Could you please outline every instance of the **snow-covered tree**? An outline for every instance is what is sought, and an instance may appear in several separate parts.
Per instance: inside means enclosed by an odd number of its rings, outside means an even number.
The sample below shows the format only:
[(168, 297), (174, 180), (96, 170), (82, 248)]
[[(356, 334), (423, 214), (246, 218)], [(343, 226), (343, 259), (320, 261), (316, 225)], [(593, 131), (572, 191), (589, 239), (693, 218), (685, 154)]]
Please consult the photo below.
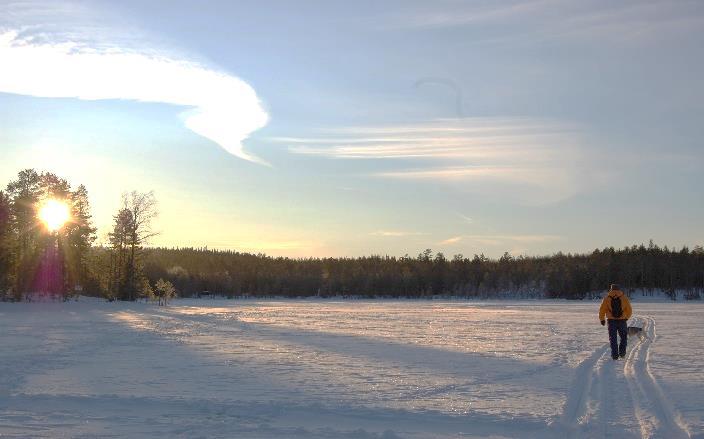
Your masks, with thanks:
[(164, 280), (160, 278), (155, 284), (154, 293), (158, 299), (160, 305), (167, 305), (170, 299), (175, 298), (175, 289), (171, 282)]

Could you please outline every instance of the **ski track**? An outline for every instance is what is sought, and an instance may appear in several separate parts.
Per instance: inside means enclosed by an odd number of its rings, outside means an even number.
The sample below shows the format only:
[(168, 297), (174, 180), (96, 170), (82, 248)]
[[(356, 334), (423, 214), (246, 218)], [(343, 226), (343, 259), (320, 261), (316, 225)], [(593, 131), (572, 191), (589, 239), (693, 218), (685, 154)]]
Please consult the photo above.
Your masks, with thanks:
[(593, 386), (593, 381), (598, 375), (599, 368), (597, 365), (608, 350), (608, 345), (604, 345), (596, 351), (579, 365), (575, 373), (576, 377), (569, 394), (563, 410), (563, 415), (559, 422), (561, 429), (565, 429), (573, 435), (577, 434), (577, 427), (585, 417), (589, 408), (590, 394), (595, 386)]
[(642, 336), (639, 337), (639, 341), (629, 354), (624, 367), (624, 373), (635, 410), (635, 415), (640, 425), (641, 438), (666, 438), (670, 439), (689, 438), (690, 434), (676, 411), (660, 387), (650, 368), (650, 347), (656, 338), (655, 323), (652, 318), (646, 317)]
[[(620, 371), (620, 362), (614, 362), (610, 356), (610, 348), (608, 343), (596, 350), (576, 368), (574, 380), (563, 409), (563, 414), (552, 427), (554, 437), (587, 438), (616, 438), (669, 439), (684, 439), (692, 437), (686, 425), (659, 385), (650, 367), (650, 347), (657, 337), (654, 318), (648, 317), (640, 317), (644, 323), (642, 335), (629, 338), (631, 348)], [(637, 425), (623, 425), (623, 412), (632, 409)], [(625, 387), (630, 397), (631, 407), (614, 396)]]

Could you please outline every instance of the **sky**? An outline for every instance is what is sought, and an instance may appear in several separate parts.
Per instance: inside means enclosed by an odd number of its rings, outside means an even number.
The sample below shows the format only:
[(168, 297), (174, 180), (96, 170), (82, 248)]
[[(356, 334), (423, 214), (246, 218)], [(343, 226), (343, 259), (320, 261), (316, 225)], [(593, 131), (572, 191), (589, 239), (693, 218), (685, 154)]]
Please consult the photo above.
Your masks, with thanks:
[(448, 255), (543, 255), (653, 242), (676, 247), (704, 245), (704, 171), (704, 4), (700, 1), (391, 1), (61, 1), (0, 1), (0, 187), (26, 167), (53, 172), (88, 189), (100, 241), (104, 242), (123, 191), (155, 191), (160, 213), (151, 245), (206, 247), (294, 257), (418, 254), (427, 248)]

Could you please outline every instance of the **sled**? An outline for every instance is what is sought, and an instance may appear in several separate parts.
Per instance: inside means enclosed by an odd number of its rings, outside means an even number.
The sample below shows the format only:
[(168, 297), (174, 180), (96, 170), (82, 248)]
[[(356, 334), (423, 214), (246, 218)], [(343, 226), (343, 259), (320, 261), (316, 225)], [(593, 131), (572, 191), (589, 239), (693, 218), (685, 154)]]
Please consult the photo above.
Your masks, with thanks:
[(634, 336), (636, 335), (642, 338), (643, 334), (644, 320), (638, 317), (633, 317), (627, 322), (628, 332), (628, 336)]

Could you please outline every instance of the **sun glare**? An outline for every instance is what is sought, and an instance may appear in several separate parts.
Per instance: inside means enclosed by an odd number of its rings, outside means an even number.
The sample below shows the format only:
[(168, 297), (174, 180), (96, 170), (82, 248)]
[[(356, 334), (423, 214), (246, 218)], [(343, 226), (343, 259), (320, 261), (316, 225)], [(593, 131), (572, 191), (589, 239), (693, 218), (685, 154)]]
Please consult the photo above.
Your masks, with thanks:
[(69, 209), (66, 203), (53, 199), (49, 199), (40, 207), (38, 217), (46, 226), (49, 231), (53, 232), (61, 228), (68, 220), (70, 216)]

